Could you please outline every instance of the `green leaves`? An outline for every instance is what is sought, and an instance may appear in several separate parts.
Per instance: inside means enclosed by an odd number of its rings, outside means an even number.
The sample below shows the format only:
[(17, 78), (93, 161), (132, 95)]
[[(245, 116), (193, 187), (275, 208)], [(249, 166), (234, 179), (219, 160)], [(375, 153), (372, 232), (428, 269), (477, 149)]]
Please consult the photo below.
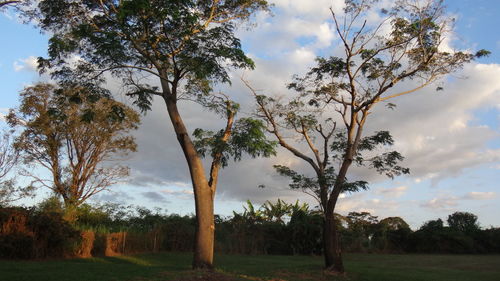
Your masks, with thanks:
[(366, 137), (363, 138), (360, 142), (358, 148), (359, 151), (371, 151), (375, 149), (378, 145), (387, 146), (393, 145), (394, 141), (392, 137), (388, 131), (379, 131), (374, 134), (374, 135)]
[(480, 229), (479, 225), (477, 221), (477, 216), (471, 213), (467, 212), (456, 212), (448, 216), (447, 221), (448, 224), (450, 228), (456, 231), (457, 231), (469, 234), (479, 231)]
[(217, 132), (208, 131), (198, 128), (193, 132), (194, 144), (199, 154), (204, 158), (209, 154), (213, 158), (220, 154), (222, 167), (226, 167), (229, 160), (240, 161), (244, 153), (252, 157), (269, 157), (277, 154), (275, 150), (277, 143), (274, 141), (268, 141), (265, 135), (265, 126), (262, 121), (250, 118), (242, 118), (236, 121), (232, 129), (230, 137), (227, 141), (223, 141), (224, 129)]
[(106, 167), (102, 165), (104, 161), (116, 160), (125, 155), (136, 150), (136, 145), (133, 137), (127, 134), (132, 130), (136, 129), (139, 122), (139, 115), (130, 108), (123, 104), (109, 98), (105, 90), (100, 91), (98, 86), (89, 88), (76, 84), (67, 84), (60, 86), (40, 83), (25, 89), (21, 94), (21, 104), (18, 111), (9, 114), (9, 125), (14, 126), (21, 126), (22, 132), (16, 141), (16, 147), (21, 153), (25, 164), (42, 167), (48, 170), (50, 178), (44, 179), (34, 175), (27, 171), (27, 175), (33, 177), (35, 185), (41, 185), (51, 189), (65, 200), (66, 205), (78, 205), (94, 194), (107, 188), (121, 178), (128, 175), (128, 168), (121, 166)]
[(137, 106), (141, 110), (142, 114), (148, 111), (151, 110), (153, 98), (153, 95), (158, 95), (158, 87), (145, 84), (134, 83), (134, 84), (129, 86), (129, 89), (126, 95), (134, 99), (133, 104)]
[[(162, 89), (165, 96), (176, 100), (179, 86), (199, 84), (198, 81), (209, 81), (209, 83), (226, 83), (230, 81), (227, 71), (228, 67), (243, 68), (254, 68), (254, 63), (242, 52), (240, 41), (234, 34), (236, 24), (249, 18), (254, 12), (267, 9), (268, 1), (258, 0), (196, 1), (192, 0), (86, 1), (72, 2), (57, 0), (44, 0), (40, 2), (37, 15), (42, 27), (54, 34), (49, 43), (49, 58), (43, 61), (45, 67), (49, 66), (58, 76), (73, 75), (70, 71), (61, 71), (53, 68), (64, 67), (69, 59), (76, 55), (81, 59), (71, 71), (99, 76), (107, 70), (124, 79), (127, 86), (131, 86), (128, 94), (136, 99), (135, 103), (144, 111), (151, 109), (152, 91), (144, 87), (133, 87), (144, 74), (158, 76), (164, 83)], [(87, 64), (83, 69), (79, 64)], [(187, 91), (186, 94), (198, 94)]]
[(488, 56), (492, 53), (491, 52), (487, 50), (483, 49), (480, 50), (475, 53), (475, 57), (478, 58), (480, 58)]
[(410, 172), (409, 168), (405, 168), (397, 164), (405, 158), (397, 151), (392, 151), (390, 152), (386, 152), (367, 160), (370, 164), (370, 168), (375, 169), (378, 173), (383, 174), (387, 176), (392, 179), (396, 176), (403, 174), (409, 174)]
[[(289, 188), (297, 190), (301, 190), (321, 201), (321, 194), (322, 190), (329, 194), (332, 191), (337, 179), (337, 173), (333, 167), (329, 167), (326, 169), (323, 177), (308, 177), (293, 170), (286, 166), (280, 165), (274, 165), (275, 170), (279, 175), (290, 178), (291, 182), (289, 184)], [(346, 192), (351, 193), (358, 192), (369, 188), (367, 181), (349, 181), (345, 179), (342, 184), (341, 189), (341, 194)]]
[(312, 191), (315, 196), (319, 197), (320, 189), (319, 182), (316, 177), (308, 177), (293, 170), (286, 166), (280, 165), (274, 165), (275, 170), (279, 175), (290, 178), (291, 181), (288, 186), (292, 189), (299, 190), (308, 191), (308, 190)]

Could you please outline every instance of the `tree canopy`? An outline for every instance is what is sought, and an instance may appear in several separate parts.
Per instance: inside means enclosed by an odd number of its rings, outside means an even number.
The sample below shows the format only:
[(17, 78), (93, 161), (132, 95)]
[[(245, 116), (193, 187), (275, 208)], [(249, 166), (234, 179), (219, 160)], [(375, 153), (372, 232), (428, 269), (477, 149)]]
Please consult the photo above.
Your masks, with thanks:
[[(134, 97), (137, 105), (144, 110), (150, 109), (153, 94), (176, 100), (183, 97), (210, 93), (211, 82), (229, 82), (227, 67), (253, 67), (253, 62), (243, 53), (239, 39), (235, 37), (234, 31), (238, 22), (246, 20), (255, 12), (267, 8), (267, 2), (262, 0), (229, 0), (223, 1), (189, 0), (185, 1), (157, 0), (123, 1), (79, 1), (45, 0), (39, 3), (39, 17), (42, 28), (54, 33), (49, 42), (49, 58), (39, 60), (42, 67), (59, 67), (58, 71), (54, 71), (54, 75), (63, 78), (72, 79), (76, 76), (82, 79), (94, 78), (90, 73), (97, 75), (105, 71), (109, 71), (123, 79), (130, 96)], [(159, 77), (162, 90), (143, 79), (148, 76)], [(75, 67), (71, 69), (68, 64), (75, 54), (82, 55)]]
[(477, 222), (477, 216), (471, 213), (467, 212), (456, 212), (454, 213), (449, 215), (447, 219), (448, 224), (451, 229), (465, 233), (473, 233), (479, 230), (479, 226)]
[(47, 187), (63, 198), (66, 207), (76, 207), (92, 196), (106, 189), (110, 186), (128, 175), (128, 167), (114, 164), (113, 161), (122, 160), (127, 154), (136, 150), (136, 145), (133, 137), (127, 134), (138, 127), (139, 121), (139, 115), (127, 106), (91, 89), (75, 85), (71, 87), (58, 87), (54, 85), (41, 83), (27, 88), (21, 94), (21, 104), (18, 111), (11, 111), (7, 118), (10, 125), (14, 127), (20, 127), (22, 132), (15, 142), (15, 148), (19, 151), (23, 161), (29, 167), (36, 167), (48, 170), (51, 176), (47, 178), (39, 176), (33, 171), (26, 170), (25, 174), (32, 178), (34, 185)]

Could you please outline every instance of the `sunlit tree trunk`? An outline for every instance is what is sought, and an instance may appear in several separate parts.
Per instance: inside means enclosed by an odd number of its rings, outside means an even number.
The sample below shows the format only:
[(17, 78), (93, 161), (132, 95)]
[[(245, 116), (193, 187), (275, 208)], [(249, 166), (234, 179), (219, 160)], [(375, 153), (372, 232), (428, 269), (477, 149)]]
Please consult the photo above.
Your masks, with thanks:
[(193, 268), (196, 269), (213, 268), (214, 234), (215, 227), (214, 222), (214, 195), (205, 176), (205, 171), (201, 159), (198, 154), (184, 124), (178, 111), (176, 102), (166, 98), (165, 100), (168, 112), (177, 137), (178, 141), (181, 146), (188, 165), (192, 182), (195, 201), (196, 219), (197, 220), (195, 238), (195, 247), (194, 251)]

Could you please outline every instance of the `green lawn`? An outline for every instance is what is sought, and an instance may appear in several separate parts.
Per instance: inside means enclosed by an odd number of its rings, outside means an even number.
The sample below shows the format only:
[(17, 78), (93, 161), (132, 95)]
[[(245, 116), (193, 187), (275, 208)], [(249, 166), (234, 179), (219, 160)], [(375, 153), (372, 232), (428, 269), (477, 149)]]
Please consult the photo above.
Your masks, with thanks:
[(76, 259), (45, 261), (0, 261), (0, 280), (17, 281), (27, 280), (32, 281), (102, 281), (121, 280), (148, 281), (171, 280), (207, 280), (211, 281), (248, 280), (298, 281), (309, 280), (388, 281), (395, 280), (415, 281), (448, 280), (452, 281), (468, 280), (477, 281), (500, 280), (500, 256), (444, 255), (383, 255), (351, 254), (345, 256), (345, 263), (348, 273), (346, 277), (326, 276), (321, 272), (322, 259), (318, 257), (292, 256), (254, 256), (220, 255), (216, 256), (217, 272), (205, 277), (203, 273), (194, 273), (190, 271), (191, 253), (161, 253), (131, 256), (84, 259)]

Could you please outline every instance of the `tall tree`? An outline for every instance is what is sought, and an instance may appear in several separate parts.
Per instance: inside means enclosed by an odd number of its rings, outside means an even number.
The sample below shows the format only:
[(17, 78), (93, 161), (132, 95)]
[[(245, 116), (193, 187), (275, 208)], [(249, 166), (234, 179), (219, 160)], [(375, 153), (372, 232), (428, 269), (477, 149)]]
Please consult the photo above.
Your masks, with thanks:
[[(217, 185), (209, 183), (204, 167), (186, 127), (178, 107), (178, 102), (184, 99), (192, 99), (197, 96), (210, 96), (213, 84), (219, 82), (229, 82), (228, 67), (244, 68), (253, 67), (253, 63), (242, 51), (239, 39), (234, 36), (236, 25), (248, 19), (258, 11), (267, 9), (268, 5), (267, 0), (144, 0), (128, 1), (106, 0), (102, 1), (82, 0), (78, 1), (44, 0), (40, 2), (38, 18), (42, 28), (52, 33), (49, 48), (49, 59), (40, 61), (42, 66), (61, 67), (52, 73), (57, 76), (68, 79), (67, 62), (77, 54), (81, 59), (75, 69), (81, 71), (85, 71), (85, 75), (75, 72), (76, 76), (85, 77), (91, 72), (97, 75), (109, 71), (116, 76), (122, 78), (130, 96), (134, 97), (137, 105), (144, 110), (150, 110), (154, 95), (160, 97), (164, 102), (179, 143), (184, 153), (190, 173), (194, 193), (197, 223), (197, 230), (193, 264), (193, 268), (211, 268), (213, 264), (214, 228), (213, 202)], [(144, 77), (156, 78), (157, 87), (146, 84)], [(70, 75), (70, 79), (74, 79), (75, 75)], [(227, 125), (231, 124), (227, 118)]]
[(138, 127), (139, 115), (130, 108), (91, 89), (78, 86), (59, 88), (50, 84), (38, 84), (21, 91), (21, 102), (18, 112), (13, 111), (6, 117), (12, 127), (19, 126), (23, 131), (16, 140), (15, 145), (25, 163), (30, 166), (46, 169), (50, 173), (49, 177), (38, 176), (35, 172), (26, 172), (33, 180), (34, 185), (43, 186), (51, 189), (62, 198), (69, 215), (88, 198), (106, 189), (110, 186), (128, 175), (128, 168), (111, 162), (122, 159), (129, 153), (136, 150), (136, 145), (133, 137), (127, 134)]
[[(347, 143), (347, 138), (344, 132), (337, 127), (337, 122), (325, 116), (328, 112), (322, 109), (318, 110), (315, 105), (311, 106), (300, 97), (287, 103), (280, 99), (276, 99), (259, 95), (252, 89), (256, 97), (258, 108), (258, 116), (267, 121), (268, 131), (276, 137), (280, 145), (307, 163), (314, 170), (314, 176), (301, 173), (283, 165), (275, 165), (274, 167), (278, 173), (291, 179), (290, 187), (304, 192), (317, 200), (324, 218), (323, 233), (323, 246), (326, 267), (333, 270), (334, 261), (336, 268), (343, 268), (340, 249), (340, 242), (338, 231), (339, 223), (331, 206), (330, 200), (339, 175), (339, 168), (342, 164)], [(398, 152), (387, 150), (394, 142), (388, 131), (379, 131), (370, 136), (360, 138), (360, 144), (355, 154), (355, 163), (359, 166), (364, 166), (374, 169), (378, 172), (392, 178), (397, 175), (409, 173), (409, 169), (397, 165), (403, 158)], [(368, 188), (368, 182), (361, 180), (349, 180), (345, 179), (340, 188), (341, 193), (357, 192)], [(297, 145), (293, 141), (299, 139), (304, 141), (306, 146)]]
[[(281, 145), (310, 165), (315, 173), (315, 178), (308, 178), (282, 168), (280, 173), (292, 176), (293, 181), (301, 182), (304, 187), (320, 188), (313, 195), (318, 197), (325, 214), (324, 236), (325, 264), (327, 268), (337, 272), (344, 272), (339, 242), (333, 215), (340, 193), (350, 190), (366, 189), (366, 182), (348, 182), (347, 177), (351, 164), (360, 162), (359, 153), (378, 144), (389, 144), (386, 132), (380, 132), (370, 137), (363, 137), (363, 129), (375, 105), (384, 104), (393, 108), (392, 99), (415, 92), (429, 85), (474, 59), (489, 54), (484, 49), (475, 54), (459, 51), (450, 51), (442, 44), (451, 29), (452, 19), (444, 14), (443, 0), (407, 0), (395, 1), (391, 8), (382, 10), (379, 15), (382, 19), (377, 25), (367, 21), (377, 0), (346, 0), (343, 14), (340, 18), (332, 12), (332, 21), (344, 52), (339, 56), (317, 58), (317, 64), (303, 77), (295, 77), (289, 88), (299, 93), (299, 97), (288, 103), (260, 95), (255, 92), (260, 116), (270, 124), (270, 132), (275, 135)], [(402, 157), (396, 153), (389, 152), (368, 162), (371, 167), (391, 176), (407, 171), (395, 165)], [(310, 154), (286, 140), (286, 130), (297, 133), (307, 145)], [(340, 152), (331, 157), (329, 142), (337, 143), (331, 148)], [(394, 87), (406, 81), (405, 90)], [(340, 163), (335, 169), (328, 165), (333, 162)], [(324, 114), (321, 120), (317, 118), (318, 114)], [(341, 137), (343, 141), (333, 141)]]

